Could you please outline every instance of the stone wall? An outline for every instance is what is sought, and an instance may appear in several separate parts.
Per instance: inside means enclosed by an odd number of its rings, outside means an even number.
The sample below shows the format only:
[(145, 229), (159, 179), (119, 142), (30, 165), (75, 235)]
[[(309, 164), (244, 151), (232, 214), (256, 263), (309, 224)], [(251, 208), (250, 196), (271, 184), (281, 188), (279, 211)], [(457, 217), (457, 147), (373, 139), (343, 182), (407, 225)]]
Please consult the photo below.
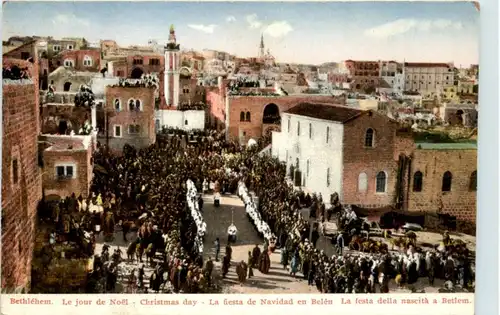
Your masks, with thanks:
[[(396, 131), (400, 126), (387, 117), (375, 112), (368, 112), (344, 124), (343, 149), (343, 191), (341, 195), (343, 203), (361, 205), (365, 207), (381, 207), (394, 204), (396, 195), (396, 181), (397, 175), (399, 154), (395, 154), (396, 147), (400, 145), (396, 135)], [(376, 193), (376, 176), (380, 171), (384, 171), (387, 175), (385, 192)], [(365, 147), (365, 136), (368, 128), (374, 129), (374, 147)], [(361, 172), (367, 174), (367, 190), (362, 192), (358, 190), (358, 179)]]
[(41, 120), (42, 124), (41, 129), (42, 133), (47, 134), (57, 134), (59, 131), (59, 124), (61, 120), (67, 121), (69, 130), (74, 130), (76, 134), (80, 130), (88, 119), (89, 123), (91, 119), (91, 113), (89, 108), (81, 107), (77, 107), (72, 104), (45, 104), (42, 109), (42, 116)]
[(3, 103), (2, 170), (2, 291), (13, 292), (22, 288), (29, 288), (37, 209), (38, 204), (42, 197), (42, 190), (41, 173), (38, 162), (38, 144), (37, 140), (39, 124), (38, 93), (38, 82), (13, 84), (3, 83)]
[[(460, 220), (472, 222), (476, 222), (476, 191), (470, 189), (471, 174), (477, 170), (477, 150), (472, 149), (448, 150), (428, 150), (420, 149), (415, 151), (412, 166), (412, 179), (415, 172), (419, 171), (423, 173), (422, 192), (413, 192), (413, 178), (409, 196), (409, 210), (445, 213), (456, 217)], [(443, 174), (449, 170), (452, 174), (452, 180), (451, 191), (447, 192), (442, 192), (442, 182)]]
[(206, 101), (209, 108), (210, 114), (209, 116), (210, 126), (219, 130), (225, 128), (225, 99), (224, 95), (220, 93), (218, 89), (213, 87), (207, 87), (206, 90)]

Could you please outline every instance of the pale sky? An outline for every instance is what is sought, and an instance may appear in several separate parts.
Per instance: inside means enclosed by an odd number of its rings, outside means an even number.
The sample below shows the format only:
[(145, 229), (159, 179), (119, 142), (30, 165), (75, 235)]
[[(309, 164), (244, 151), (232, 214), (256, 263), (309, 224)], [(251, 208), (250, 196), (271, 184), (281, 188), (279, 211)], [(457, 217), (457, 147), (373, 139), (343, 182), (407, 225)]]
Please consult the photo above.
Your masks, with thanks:
[(23, 36), (84, 37), (89, 40), (114, 39), (122, 46), (146, 44), (151, 38), (161, 43), (167, 42), (170, 23), (175, 25), (178, 43), (185, 49), (213, 49), (228, 52), (243, 57), (256, 56), (262, 32), (265, 43), (278, 62), (317, 64), (325, 62), (336, 62), (347, 59), (362, 60), (391, 60), (417, 62), (454, 62), (457, 67), (478, 63), (479, 47), (479, 13), (471, 2), (284, 2), (134, 2), (6, 2), (3, 6), (2, 31), (3, 40), (16, 35)]

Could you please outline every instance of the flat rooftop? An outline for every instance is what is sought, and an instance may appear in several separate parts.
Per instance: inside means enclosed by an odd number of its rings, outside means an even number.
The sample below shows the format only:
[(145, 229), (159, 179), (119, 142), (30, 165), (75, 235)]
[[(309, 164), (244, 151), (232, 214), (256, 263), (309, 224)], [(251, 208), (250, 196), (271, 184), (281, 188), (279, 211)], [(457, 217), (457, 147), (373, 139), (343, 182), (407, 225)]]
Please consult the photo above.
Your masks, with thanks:
[(73, 135), (75, 136), (67, 135), (60, 135), (42, 134), (39, 138), (40, 141), (45, 141), (50, 144), (45, 151), (78, 151), (87, 150), (90, 145), (92, 140), (92, 136), (88, 135)]
[(445, 143), (434, 143), (420, 142), (416, 142), (415, 144), (417, 149), (424, 150), (477, 150), (477, 143), (475, 142), (467, 142)]

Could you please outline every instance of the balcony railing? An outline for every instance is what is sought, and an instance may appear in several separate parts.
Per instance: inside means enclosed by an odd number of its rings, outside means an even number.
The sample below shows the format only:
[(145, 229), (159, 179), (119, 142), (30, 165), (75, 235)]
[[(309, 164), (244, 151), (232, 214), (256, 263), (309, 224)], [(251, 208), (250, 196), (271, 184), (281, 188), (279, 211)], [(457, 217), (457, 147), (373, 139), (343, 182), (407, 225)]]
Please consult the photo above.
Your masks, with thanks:
[(54, 93), (46, 93), (42, 95), (41, 96), (41, 100), (42, 104), (50, 103), (65, 104), (74, 104), (75, 100), (76, 92), (56, 92)]

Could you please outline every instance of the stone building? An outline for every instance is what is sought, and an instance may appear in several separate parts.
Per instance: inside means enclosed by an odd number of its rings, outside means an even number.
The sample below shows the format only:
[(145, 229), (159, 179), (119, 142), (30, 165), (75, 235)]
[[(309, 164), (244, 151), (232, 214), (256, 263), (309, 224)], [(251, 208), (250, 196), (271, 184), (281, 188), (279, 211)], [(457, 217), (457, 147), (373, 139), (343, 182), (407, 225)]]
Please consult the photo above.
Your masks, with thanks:
[(272, 89), (248, 88), (241, 88), (238, 93), (227, 93), (227, 86), (228, 82), (219, 78), (219, 87), (215, 89), (211, 89), (207, 90), (207, 100), (210, 110), (209, 122), (211, 126), (226, 130), (226, 135), (228, 139), (238, 140), (242, 143), (246, 143), (251, 139), (257, 139), (267, 135), (270, 136), (271, 131), (280, 129), (281, 123), (281, 113), (302, 102), (314, 102), (334, 104), (344, 104), (344, 97), (334, 97), (330, 95), (299, 94), (289, 95), (280, 95)]
[(100, 57), (101, 53), (98, 49), (85, 49), (81, 50), (66, 50), (61, 52), (52, 58), (52, 63), (54, 67), (51, 71), (61, 66), (77, 71), (94, 72), (99, 72), (101, 69), (100, 65), (101, 65)]
[(55, 134), (68, 135), (72, 133), (79, 134), (80, 129), (84, 127), (86, 123), (96, 125), (92, 120), (95, 115), (95, 107), (91, 108), (78, 106), (75, 106), (75, 100), (76, 92), (54, 92), (53, 94), (45, 93), (40, 96), (41, 106), (41, 134)]
[[(395, 140), (398, 124), (384, 115), (379, 114), (375, 111), (365, 111), (344, 106), (336, 106), (321, 104), (302, 103), (284, 112), (282, 132), (273, 133), (273, 154), (281, 160), (286, 161), (288, 171), (292, 165), (295, 171), (300, 170), (299, 180), (292, 172), (296, 186), (304, 186), (311, 191), (321, 192), (323, 196), (327, 196), (336, 191), (344, 203), (375, 207), (391, 204), (395, 197), (396, 191), (396, 174), (398, 167), (398, 154), (395, 153), (397, 141)], [(364, 186), (358, 189), (358, 176), (363, 178)], [(384, 179), (377, 180), (383, 174)]]
[(35, 39), (17, 47), (3, 54), (3, 58), (10, 58), (14, 59), (27, 60), (34, 64), (37, 71), (37, 77), (32, 79), (37, 80), (38, 88), (43, 90), (47, 89), (48, 85), (49, 65), (49, 60), (47, 57), (46, 47), (47, 43), (42, 40)]
[(49, 60), (61, 52), (75, 50), (83, 49), (87, 46), (87, 41), (83, 38), (68, 38), (56, 39), (49, 37), (47, 41), (48, 43), (47, 48), (47, 52)]
[(419, 92), (423, 95), (429, 95), (435, 93), (442, 93), (443, 89), (454, 85), (454, 68), (453, 64), (441, 63), (417, 63), (405, 62), (403, 71), (405, 76), (405, 91)]
[(281, 132), (273, 132), (272, 147), (272, 154), (287, 163), (287, 170), (295, 185), (311, 192), (321, 193), (324, 198), (336, 191), (339, 195), (341, 202), (367, 208), (392, 208), (409, 211), (421, 211), (448, 214), (462, 220), (474, 222), (476, 213), (477, 151), (474, 144), (439, 144), (415, 143), (410, 129), (403, 128), (395, 121), (374, 111), (364, 111), (342, 106), (302, 103), (283, 113), (283, 127)]
[(418, 211), (431, 211), (451, 215), (462, 221), (476, 222), (477, 198), (477, 145), (473, 143), (418, 143), (414, 152), (411, 168), (412, 175), (408, 201), (408, 209)]
[(380, 79), (381, 61), (364, 61), (346, 60), (343, 67), (349, 72), (349, 76), (353, 81), (353, 89), (359, 92), (363, 92), (369, 89), (373, 89), (373, 92), (379, 86), (381, 78)]
[(92, 135), (79, 135), (75, 136), (67, 135), (54, 135), (44, 134), (39, 137), (40, 142), (44, 144), (43, 157), (43, 187), (45, 196), (49, 199), (54, 196), (61, 198), (69, 197), (74, 192), (77, 198), (80, 195), (85, 198), (88, 196), (93, 174), (92, 160), (93, 148)]
[(458, 94), (462, 94), (469, 95), (474, 94), (474, 86), (475, 82), (474, 80), (470, 80), (464, 79), (458, 81), (458, 85), (457, 90), (458, 88)]
[[(42, 175), (39, 163), (38, 145), (37, 138), (39, 131), (38, 84), (38, 70), (36, 65), (24, 60), (19, 60), (4, 58), (3, 63), (4, 72), (2, 89), (3, 94), (2, 107), (3, 118), (2, 139), (2, 211), (1, 215), (2, 239), (2, 291), (9, 293), (18, 292), (23, 289), (29, 291), (30, 285), (32, 252), (34, 244), (35, 224), (38, 204), (42, 197)], [(6, 76), (5, 68), (11, 69), (15, 66), (28, 69), (29, 78), (22, 80)]]
[(76, 93), (79, 89), (82, 84), (88, 85), (96, 75), (100, 77), (100, 74), (94, 72), (84, 71), (77, 71), (76, 69), (68, 67), (61, 66), (49, 74), (48, 78), (50, 85), (54, 88), (56, 92), (67, 92)]
[(138, 148), (146, 147), (155, 142), (156, 137), (154, 121), (155, 113), (155, 106), (154, 87), (149, 88), (141, 86), (126, 87), (118, 86), (106, 86), (105, 109), (102, 116), (98, 117), (97, 123), (100, 129), (105, 130), (105, 134), (100, 137), (99, 141), (108, 145), (113, 151), (120, 152), (127, 143)]

